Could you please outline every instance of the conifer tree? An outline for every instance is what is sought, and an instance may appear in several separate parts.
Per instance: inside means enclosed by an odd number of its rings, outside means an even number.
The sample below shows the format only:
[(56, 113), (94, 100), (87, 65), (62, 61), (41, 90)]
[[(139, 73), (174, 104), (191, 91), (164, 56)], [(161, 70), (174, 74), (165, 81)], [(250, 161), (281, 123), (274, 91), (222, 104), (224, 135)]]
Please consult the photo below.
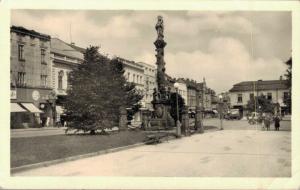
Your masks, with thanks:
[(68, 127), (77, 129), (81, 129), (85, 131), (90, 131), (93, 135), (97, 129), (102, 131), (106, 128), (111, 128), (117, 125), (119, 117), (119, 112), (121, 107), (127, 107), (137, 103), (141, 100), (142, 96), (137, 94), (134, 85), (125, 81), (123, 64), (116, 59), (111, 60), (106, 57), (101, 55), (98, 51), (98, 47), (91, 47), (87, 48), (84, 57), (84, 61), (78, 68), (69, 73), (69, 83), (71, 87), (68, 92), (64, 106), (66, 110), (67, 116), (69, 122)]

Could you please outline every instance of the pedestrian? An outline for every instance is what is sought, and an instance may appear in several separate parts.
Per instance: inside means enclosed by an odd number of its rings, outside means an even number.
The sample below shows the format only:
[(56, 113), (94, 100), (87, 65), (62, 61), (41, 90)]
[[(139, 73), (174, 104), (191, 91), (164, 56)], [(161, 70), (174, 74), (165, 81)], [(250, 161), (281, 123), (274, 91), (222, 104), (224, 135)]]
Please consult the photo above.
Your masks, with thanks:
[(269, 131), (270, 129), (270, 122), (271, 124), (270, 117), (269, 116), (265, 116), (264, 121), (265, 128)]
[(279, 131), (280, 123), (280, 119), (278, 115), (276, 115), (274, 119), (275, 130), (278, 131)]

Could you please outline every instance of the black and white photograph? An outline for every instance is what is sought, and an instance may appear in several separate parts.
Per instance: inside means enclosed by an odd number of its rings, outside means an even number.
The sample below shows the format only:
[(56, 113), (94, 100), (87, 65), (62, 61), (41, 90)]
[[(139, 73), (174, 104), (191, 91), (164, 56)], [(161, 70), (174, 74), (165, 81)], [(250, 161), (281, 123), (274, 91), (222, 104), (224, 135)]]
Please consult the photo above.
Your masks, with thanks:
[[(48, 8), (13, 8), (9, 10), (9, 34), (5, 35), (9, 38), (9, 64), (9, 85), (10, 101), (9, 126), (2, 126), (9, 129), (9, 170), (10, 179), (20, 179), (34, 177), (93, 177), (147, 177), (175, 179), (179, 178), (262, 179), (293, 179), (296, 170), (292, 168), (295, 156), (292, 147), (292, 137), (296, 126), (292, 126), (292, 119), (295, 115), (292, 106), (292, 84), (294, 52), (293, 10), (208, 10), (180, 9), (176, 10), (154, 9), (87, 9), (65, 9), (50, 7)], [(257, 189), (266, 189), (257, 182), (251, 187)]]

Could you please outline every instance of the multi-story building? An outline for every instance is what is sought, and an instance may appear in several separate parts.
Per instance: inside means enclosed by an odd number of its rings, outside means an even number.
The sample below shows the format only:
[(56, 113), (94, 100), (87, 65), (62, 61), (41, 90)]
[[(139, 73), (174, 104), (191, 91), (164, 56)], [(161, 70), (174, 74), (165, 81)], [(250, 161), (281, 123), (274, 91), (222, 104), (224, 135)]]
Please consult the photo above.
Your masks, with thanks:
[(84, 59), (83, 53), (77, 49), (74, 48), (65, 42), (57, 38), (52, 38), (51, 41), (51, 46), (50, 50), (52, 67), (52, 71), (51, 86), (54, 90), (56, 94), (57, 98), (56, 103), (56, 120), (58, 121), (60, 120), (60, 116), (63, 112), (63, 109), (61, 101), (67, 94), (67, 90), (69, 86), (68, 81), (68, 73), (71, 71), (76, 67), (83, 62), (83, 57)]
[[(117, 57), (118, 60), (123, 63), (124, 69), (124, 75), (127, 81), (135, 84), (135, 87), (138, 93), (144, 96), (145, 91), (144, 82), (144, 66), (143, 64), (128, 60), (123, 58)], [(134, 115), (134, 121), (138, 122), (141, 121), (141, 110)], [(142, 109), (146, 109), (146, 101), (144, 97), (143, 98), (140, 103), (141, 103)]]
[(147, 64), (148, 63), (139, 62), (139, 64), (143, 65), (144, 75), (144, 96), (142, 101), (145, 102), (145, 107), (146, 109), (151, 111), (153, 110), (153, 106), (151, 102), (153, 101), (153, 96), (154, 88), (157, 88), (157, 82), (156, 78), (157, 70), (155, 65)]
[(264, 80), (253, 81), (249, 81), (241, 82), (236, 84), (229, 90), (230, 102), (231, 107), (240, 109), (244, 116), (247, 113), (246, 106), (249, 100), (257, 96), (263, 95), (272, 102), (277, 105), (278, 105), (276, 109), (274, 111), (279, 113), (286, 112), (286, 110), (288, 110), (287, 106), (284, 104), (284, 100), (289, 96), (289, 89), (287, 85), (287, 81), (282, 79), (278, 80), (270, 80), (262, 81)]
[(186, 105), (187, 105), (188, 97), (188, 91), (187, 86), (184, 80), (182, 79), (177, 79), (176, 83), (178, 84), (178, 95), (179, 93), (184, 100), (185, 104)]
[[(12, 114), (12, 125), (17, 125), (11, 127), (20, 127), (23, 125), (37, 126), (40, 121), (40, 116), (43, 118), (47, 118), (47, 123), (51, 122), (50, 118), (53, 116), (53, 101), (55, 96), (51, 88), (51, 73), (50, 50), (50, 36), (48, 35), (42, 34), (33, 30), (29, 30), (23, 27), (11, 26), (10, 30), (11, 40), (11, 58), (10, 62), (11, 70), (11, 92)], [(15, 113), (20, 106), (25, 111), (22, 113)]]

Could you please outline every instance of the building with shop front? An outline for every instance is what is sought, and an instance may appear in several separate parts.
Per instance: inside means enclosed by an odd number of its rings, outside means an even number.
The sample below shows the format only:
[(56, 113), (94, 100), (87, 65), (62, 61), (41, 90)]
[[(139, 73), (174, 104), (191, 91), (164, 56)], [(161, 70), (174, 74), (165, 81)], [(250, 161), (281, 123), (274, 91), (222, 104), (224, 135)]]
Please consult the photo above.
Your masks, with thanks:
[(279, 80), (266, 80), (250, 81), (246, 81), (235, 84), (229, 91), (230, 103), (231, 108), (237, 108), (240, 110), (241, 114), (246, 115), (248, 111), (246, 107), (249, 100), (257, 96), (263, 95), (273, 103), (276, 105), (274, 112), (282, 114), (287, 113), (289, 109), (284, 102), (289, 96), (289, 88), (286, 80), (283, 80), (281, 76)]
[(51, 87), (51, 73), (50, 50), (50, 36), (37, 32), (33, 30), (29, 30), (23, 27), (11, 26), (10, 30), (11, 46), (10, 68), (11, 90), (11, 128), (24, 127), (36, 127), (40, 125), (41, 118), (44, 123), (42, 124), (51, 124), (53, 116), (52, 107), (55, 100), (55, 95)]
[(52, 69), (51, 86), (56, 94), (55, 117), (56, 122), (60, 121), (60, 118), (63, 113), (63, 102), (64, 98), (67, 94), (67, 90), (69, 86), (68, 81), (68, 75), (74, 68), (78, 67), (78, 65), (82, 63), (84, 58), (83, 52), (77, 49), (79, 48), (74, 48), (74, 44), (71, 45), (57, 38), (51, 38), (50, 59), (51, 59)]

